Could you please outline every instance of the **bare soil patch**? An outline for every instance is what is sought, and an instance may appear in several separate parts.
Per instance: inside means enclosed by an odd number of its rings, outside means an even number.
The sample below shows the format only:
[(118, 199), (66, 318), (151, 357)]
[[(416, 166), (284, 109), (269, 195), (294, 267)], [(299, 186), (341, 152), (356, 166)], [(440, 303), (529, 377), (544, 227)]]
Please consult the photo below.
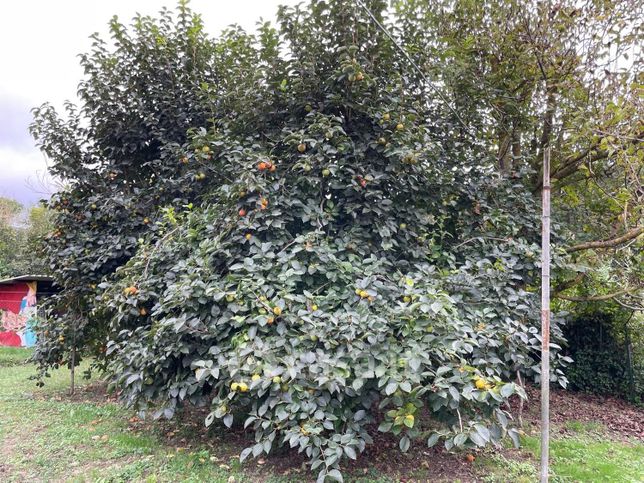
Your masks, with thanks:
[[(578, 393), (557, 389), (552, 389), (550, 401), (551, 421), (554, 431), (565, 435), (567, 431), (565, 424), (571, 421), (578, 421), (584, 423), (600, 423), (611, 438), (619, 440), (626, 440), (633, 438), (644, 440), (644, 408), (637, 407), (620, 399), (583, 393)], [(530, 426), (536, 428), (540, 427), (540, 391), (538, 387), (529, 386), (525, 388), (529, 398), (524, 405), (524, 413), (523, 417), (526, 427)], [(513, 413), (518, 414), (518, 402), (513, 400)]]

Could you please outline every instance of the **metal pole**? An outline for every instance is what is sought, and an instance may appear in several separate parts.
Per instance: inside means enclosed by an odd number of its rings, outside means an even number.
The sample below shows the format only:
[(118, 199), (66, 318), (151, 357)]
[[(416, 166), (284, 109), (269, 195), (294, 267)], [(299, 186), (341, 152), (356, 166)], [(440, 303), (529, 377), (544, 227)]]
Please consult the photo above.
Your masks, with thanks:
[(542, 266), (541, 311), (542, 344), (541, 357), (541, 462), (540, 483), (547, 483), (549, 478), (549, 395), (550, 373), (550, 353), (549, 349), (550, 329), (550, 148), (548, 144), (544, 149), (543, 171), (542, 206), (542, 249), (541, 262)]

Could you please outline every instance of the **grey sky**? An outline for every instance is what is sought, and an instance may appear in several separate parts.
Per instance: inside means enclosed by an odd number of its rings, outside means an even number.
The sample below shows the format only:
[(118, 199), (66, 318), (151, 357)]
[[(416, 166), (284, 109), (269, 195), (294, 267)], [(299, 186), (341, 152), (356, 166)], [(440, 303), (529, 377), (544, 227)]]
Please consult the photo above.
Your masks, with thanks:
[[(27, 205), (33, 204), (56, 188), (46, 177), (46, 160), (36, 148), (27, 130), (31, 118), (30, 109), (48, 100), (59, 108), (65, 100), (75, 100), (76, 87), (82, 75), (76, 55), (89, 49), (89, 35), (97, 31), (105, 34), (108, 21), (115, 13), (124, 22), (137, 14), (156, 14), (163, 5), (173, 9), (175, 1), (133, 0), (90, 1), (84, 0), (22, 0), (18, 2), (3, 2), (0, 25), (0, 196), (9, 196)], [(261, 17), (273, 21), (278, 4), (296, 4), (298, 0), (192, 0), (190, 5), (197, 13), (201, 13), (207, 30), (213, 35), (234, 22), (249, 30), (254, 29), (255, 22)]]

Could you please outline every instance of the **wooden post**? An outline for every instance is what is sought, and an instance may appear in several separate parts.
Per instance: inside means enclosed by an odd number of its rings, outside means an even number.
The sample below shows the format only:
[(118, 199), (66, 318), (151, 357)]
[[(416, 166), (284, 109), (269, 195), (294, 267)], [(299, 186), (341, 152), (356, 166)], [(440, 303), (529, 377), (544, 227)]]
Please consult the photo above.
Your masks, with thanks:
[(71, 365), (70, 374), (70, 395), (74, 395), (75, 391), (75, 364), (76, 354), (75, 345), (72, 349), (70, 361), (70, 367)]
[(629, 390), (630, 394), (633, 395), (635, 394), (635, 390), (634, 371), (632, 353), (632, 347), (629, 328), (629, 323), (635, 312), (633, 311), (630, 315), (625, 324), (625, 336), (626, 352), (628, 372)]
[(72, 344), (70, 360), (70, 395), (74, 396), (75, 390), (75, 376), (76, 354), (76, 325), (73, 321), (72, 332)]
[(540, 483), (547, 483), (549, 478), (549, 395), (550, 373), (550, 353), (549, 349), (550, 329), (550, 148), (548, 144), (544, 149), (543, 170), (542, 205), (542, 252), (541, 259), (542, 269), (541, 308), (542, 347), (541, 354), (541, 460)]

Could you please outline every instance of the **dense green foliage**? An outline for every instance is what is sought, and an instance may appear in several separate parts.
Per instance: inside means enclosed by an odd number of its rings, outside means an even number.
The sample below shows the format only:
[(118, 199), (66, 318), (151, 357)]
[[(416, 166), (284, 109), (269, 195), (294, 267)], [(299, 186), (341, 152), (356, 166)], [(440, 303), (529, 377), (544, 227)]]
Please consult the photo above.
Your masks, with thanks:
[(567, 341), (566, 353), (576, 361), (566, 372), (571, 389), (606, 395), (619, 396), (640, 404), (644, 401), (644, 338), (640, 328), (642, 321), (637, 319), (638, 315), (625, 315), (613, 305), (613, 310), (603, 312), (589, 311), (581, 312), (567, 324), (564, 331)]
[(20, 243), (17, 231), (13, 224), (21, 209), (20, 204), (14, 200), (4, 198), (0, 198), (0, 275), (3, 278), (9, 275), (14, 271), (13, 268), (14, 259), (12, 257)]
[(88, 314), (93, 309), (98, 283), (127, 261), (136, 251), (137, 237), (143, 233), (156, 230), (154, 223), (160, 206), (185, 203), (196, 198), (201, 190), (191, 182), (191, 177), (178, 168), (177, 158), (166, 150), (186, 141), (190, 126), (206, 124), (214, 108), (203, 89), (214, 76), (211, 42), (205, 38), (199, 18), (182, 7), (176, 20), (166, 11), (156, 24), (151, 18), (138, 17), (130, 32), (114, 18), (110, 24), (114, 49), (96, 35), (92, 53), (81, 57), (87, 76), (78, 88), (83, 109), (67, 104), (67, 119), (60, 118), (51, 105), (46, 104), (34, 110), (35, 121), (30, 129), (51, 161), (50, 173), (66, 181), (70, 187), (52, 197), (49, 205), (55, 213), (55, 228), (47, 238), (48, 260), (62, 294), (51, 302), (51, 321), (43, 327), (36, 356), (44, 365), (59, 364), (72, 347), (82, 347), (85, 352), (98, 354), (105, 343), (106, 321), (95, 319), (89, 324)]
[[(534, 188), (536, 153), (513, 155), (511, 169), (499, 169), (499, 159), (493, 152), (494, 136), (468, 113), (477, 103), (454, 110), (397, 51), (394, 43), (356, 3), (336, 1), (279, 10), (278, 29), (263, 23), (255, 36), (234, 28), (215, 39), (206, 38), (199, 18), (182, 5), (176, 16), (164, 11), (158, 20), (138, 16), (129, 30), (115, 19), (111, 24), (112, 46), (95, 37), (94, 50), (81, 58), (87, 74), (80, 86), (81, 107), (68, 106), (65, 120), (47, 105), (37, 109), (32, 131), (52, 161), (52, 173), (67, 181), (69, 188), (52, 199), (56, 228), (48, 240), (48, 259), (63, 290), (40, 328), (35, 358), (43, 371), (67, 363), (76, 347), (95, 357), (127, 404), (169, 418), (185, 402), (212, 407), (207, 424), (220, 417), (228, 427), (237, 420), (254, 429), (257, 443), (242, 454), (256, 456), (284, 443), (307, 453), (322, 478), (342, 479), (337, 467), (343, 457), (355, 458), (371, 440), (374, 427), (399, 435), (403, 452), (419, 434), (416, 416), (427, 408), (433, 420), (430, 445), (442, 439), (446, 446), (483, 446), (508, 434), (516, 441), (518, 435), (502, 403), (523, 390), (512, 382), (519, 375), (539, 381), (539, 312), (537, 295), (539, 224)], [(368, 6), (414, 51), (431, 19), (402, 7), (387, 21), (384, 1), (370, 1)], [(554, 382), (567, 383), (559, 367), (567, 362), (553, 343)], [(555, 226), (555, 246), (572, 236), (571, 226)], [(553, 342), (561, 342), (560, 318), (553, 318)], [(555, 250), (555, 268), (565, 267), (564, 250)]]
[(27, 274), (48, 274), (48, 267), (42, 256), (42, 241), (51, 228), (48, 210), (40, 206), (34, 206), (27, 212), (21, 204), (12, 199), (0, 197), (0, 278), (5, 278)]

